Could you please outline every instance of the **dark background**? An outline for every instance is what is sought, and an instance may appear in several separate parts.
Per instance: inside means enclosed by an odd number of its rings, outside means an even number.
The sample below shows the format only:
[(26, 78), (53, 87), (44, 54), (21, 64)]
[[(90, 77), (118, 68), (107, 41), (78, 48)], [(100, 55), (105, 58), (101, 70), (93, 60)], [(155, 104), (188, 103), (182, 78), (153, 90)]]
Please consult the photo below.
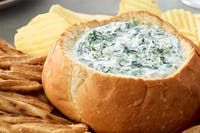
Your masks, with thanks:
[[(4, 38), (5, 39), (11, 43), (13, 43), (14, 37), (15, 32), (16, 34), (16, 30), (22, 26), (27, 24), (30, 19), (39, 14), (43, 13), (48, 12), (49, 8), (54, 4), (59, 4), (63, 6), (72, 10), (85, 13), (96, 14), (106, 14), (113, 15), (117, 14), (119, 3), (120, 0), (22, 0), (7, 8), (1, 9), (0, 12), (0, 38)], [(164, 10), (175, 8), (182, 8), (196, 12), (200, 13), (200, 10), (193, 9), (186, 6), (181, 3), (180, 0), (157, 0), (157, 1), (163, 11)]]

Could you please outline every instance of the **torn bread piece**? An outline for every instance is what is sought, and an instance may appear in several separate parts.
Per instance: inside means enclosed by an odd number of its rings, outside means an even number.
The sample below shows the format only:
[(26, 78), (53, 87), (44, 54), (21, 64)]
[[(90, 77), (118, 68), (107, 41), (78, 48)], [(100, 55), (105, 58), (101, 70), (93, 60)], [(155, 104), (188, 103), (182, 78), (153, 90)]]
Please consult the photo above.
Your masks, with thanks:
[(29, 58), (28, 55), (3, 55), (1, 56), (0, 57), (0, 68), (4, 69), (8, 69), (11, 65), (15, 64), (19, 64), (25, 61)]
[(17, 50), (9, 44), (9, 43), (2, 39), (0, 39), (0, 55), (26, 55), (22, 52)]
[(41, 65), (35, 65), (21, 64), (14, 64), (10, 66), (10, 70), (13, 71), (18, 72), (29, 73), (33, 72), (31, 73), (36, 73), (41, 74), (43, 69), (43, 66)]
[(20, 115), (25, 115), (29, 116), (36, 117), (49, 120), (56, 121), (59, 123), (72, 123), (72, 122), (66, 119), (60, 117), (53, 114), (51, 114), (52, 107), (43, 102), (40, 101), (36, 98), (29, 96), (25, 96), (18, 94), (14, 93), (0, 92), (0, 110), (1, 110), (5, 112), (12, 113)]
[(39, 133), (37, 132), (46, 133), (86, 133), (88, 131), (88, 127), (86, 125), (82, 124), (63, 125), (59, 124), (43, 123), (25, 123), (23, 124), (19, 124), (11, 125), (11, 131), (17, 133), (28, 133), (26, 132), (33, 133)]
[(32, 96), (26, 95), (16, 94), (18, 93), (6, 92), (0, 91), (0, 96), (7, 97), (8, 97), (12, 99), (20, 101), (36, 106), (49, 112), (51, 112), (53, 107), (50, 105), (43, 102), (42, 102), (36, 98)]
[(0, 80), (0, 90), (3, 91), (10, 91), (21, 92), (25, 92), (38, 91), (42, 89), (43, 88), (41, 84), (40, 83), (36, 81), (20, 80)]
[[(27, 132), (36, 133), (40, 132), (45, 133), (63, 133), (67, 132), (72, 133), (83, 133), (87, 131), (88, 131), (88, 127), (84, 124), (79, 124), (65, 123), (61, 123), (57, 121), (54, 120), (44, 119), (33, 117), (15, 114), (7, 113), (5, 112), (0, 114), (0, 132), (4, 133), (8, 132), (8, 133), (12, 132), (19, 133), (25, 133)], [(3, 111), (0, 110), (0, 112), (4, 112)]]
[(31, 65), (43, 65), (46, 59), (46, 56), (36, 56), (38, 57), (33, 57), (29, 59), (28, 59), (24, 62), (23, 63)]
[(25, 72), (12, 71), (8, 70), (0, 70), (0, 78), (6, 80), (30, 80), (37, 81), (41, 82), (41, 73), (35, 73), (27, 72), (29, 73)]

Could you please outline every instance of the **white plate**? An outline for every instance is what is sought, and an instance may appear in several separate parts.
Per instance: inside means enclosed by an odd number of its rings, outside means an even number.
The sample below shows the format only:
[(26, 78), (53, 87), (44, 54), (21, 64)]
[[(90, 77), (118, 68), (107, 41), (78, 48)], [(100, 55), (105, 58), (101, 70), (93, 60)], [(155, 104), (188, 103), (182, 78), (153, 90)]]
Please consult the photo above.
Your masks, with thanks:
[(195, 7), (194, 8), (200, 9), (200, 1), (198, 0), (182, 0), (183, 3), (191, 7)]
[(5, 8), (19, 1), (20, 0), (0, 0), (0, 9)]

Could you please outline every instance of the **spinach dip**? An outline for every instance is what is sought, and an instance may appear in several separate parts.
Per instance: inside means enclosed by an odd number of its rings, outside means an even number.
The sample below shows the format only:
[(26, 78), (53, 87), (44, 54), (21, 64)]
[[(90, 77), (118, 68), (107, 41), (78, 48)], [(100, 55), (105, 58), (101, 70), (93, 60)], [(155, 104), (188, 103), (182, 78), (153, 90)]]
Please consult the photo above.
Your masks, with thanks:
[(92, 68), (105, 73), (109, 73), (116, 74), (140, 77), (148, 79), (161, 78), (165, 77), (177, 70), (180, 65), (184, 62), (186, 58), (183, 53), (183, 49), (181, 43), (175, 36), (156, 25), (148, 25), (140, 24), (134, 21), (126, 21), (122, 22), (113, 22), (106, 25), (101, 26), (85, 30), (76, 41), (73, 49), (73, 53), (74, 57), (84, 64)]

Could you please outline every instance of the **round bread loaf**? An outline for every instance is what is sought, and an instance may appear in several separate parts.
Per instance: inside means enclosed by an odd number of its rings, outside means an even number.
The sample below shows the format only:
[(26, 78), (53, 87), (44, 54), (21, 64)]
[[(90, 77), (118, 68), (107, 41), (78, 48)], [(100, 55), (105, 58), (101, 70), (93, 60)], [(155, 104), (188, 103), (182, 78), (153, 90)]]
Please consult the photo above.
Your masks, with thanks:
[[(200, 50), (189, 40), (181, 35), (168, 23), (156, 16), (144, 11), (138, 12), (129, 12), (105, 21), (94, 21), (83, 24), (73, 26), (67, 29), (62, 35), (55, 46), (50, 52), (45, 63), (42, 76), (42, 81), (46, 95), (52, 103), (64, 114), (75, 121), (87, 123), (95, 132), (108, 133), (116, 132), (131, 133), (136, 132), (153, 133), (158, 132), (169, 133), (181, 131), (189, 126), (198, 117), (200, 106)], [(100, 57), (93, 56), (100, 52), (94, 48), (99, 45), (103, 50), (108, 52), (101, 53)], [(109, 46), (121, 47), (114, 55), (113, 47), (109, 50), (104, 50)], [(123, 58), (126, 63), (117, 64), (118, 58)], [(121, 38), (126, 36), (126, 33), (132, 36), (128, 40)], [(114, 38), (109, 38), (110, 33), (114, 33), (116, 31)], [(129, 58), (134, 55), (138, 58), (137, 62), (133, 59), (137, 58)], [(160, 42), (159, 47), (155, 42)], [(144, 38), (140, 40), (140, 36), (144, 36)], [(78, 48), (84, 47), (84, 51)], [(110, 25), (114, 26), (108, 30)], [(136, 38), (140, 41), (132, 40)], [(109, 45), (101, 46), (106, 43)], [(175, 51), (173, 54), (169, 52)], [(122, 44), (125, 47), (121, 48)], [(115, 63), (110, 63), (111, 60)], [(146, 58), (148, 56), (153, 58)], [(152, 49), (156, 47), (156, 50)], [(114, 28), (116, 25), (117, 29)]]

